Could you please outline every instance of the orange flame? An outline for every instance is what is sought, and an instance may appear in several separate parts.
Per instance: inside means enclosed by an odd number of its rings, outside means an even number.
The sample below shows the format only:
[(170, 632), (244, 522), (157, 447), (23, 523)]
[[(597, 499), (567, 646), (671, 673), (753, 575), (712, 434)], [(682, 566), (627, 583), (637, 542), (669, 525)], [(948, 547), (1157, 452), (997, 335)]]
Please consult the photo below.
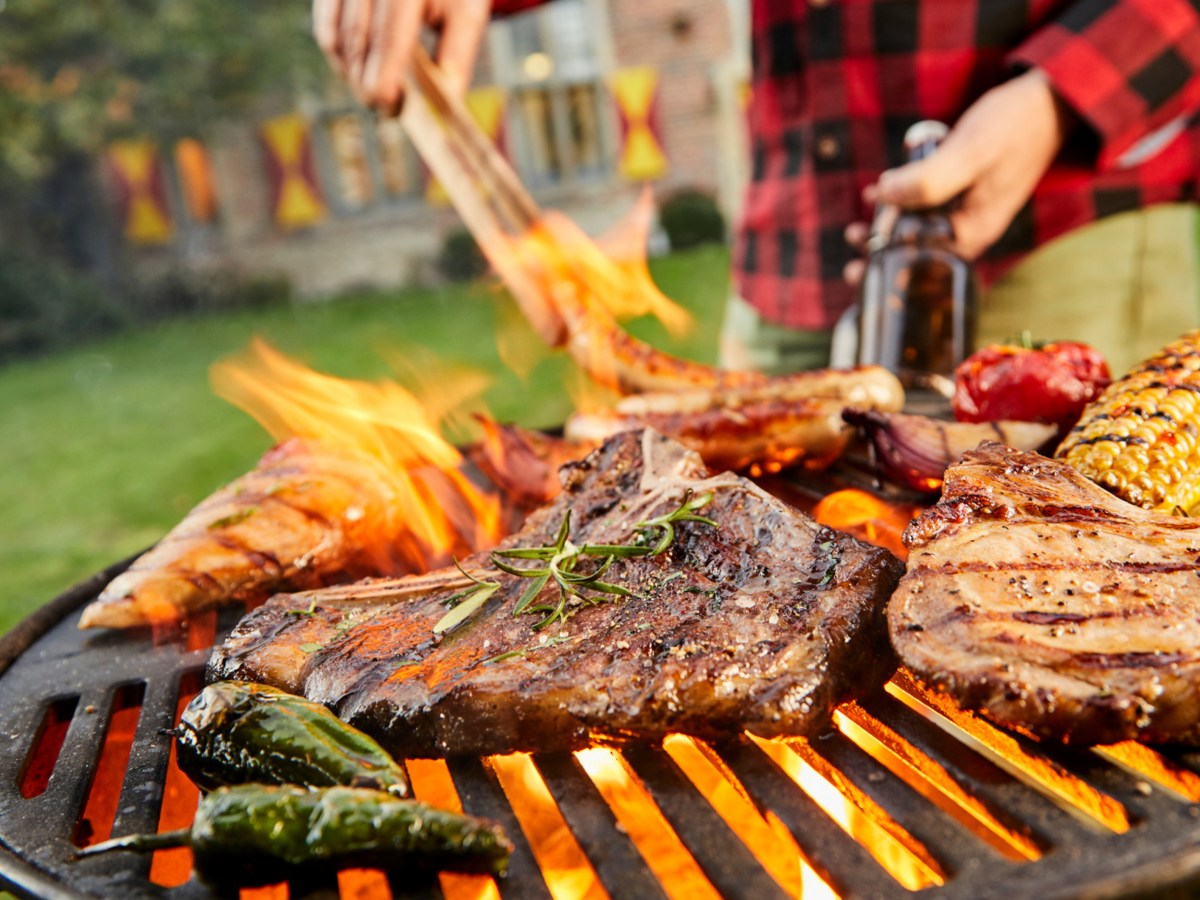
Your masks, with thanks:
[(617, 819), (671, 900), (716, 900), (717, 892), (667, 821), (643, 784), (639, 781), (620, 754), (607, 747), (595, 747), (576, 752), (576, 758), (614, 813)]
[(951, 697), (922, 687), (906, 669), (901, 667), (885, 687), (887, 692), (961, 741), (977, 750), (1011, 775), (1046, 797), (1087, 825), (1097, 825), (1119, 834), (1128, 831), (1132, 825), (1129, 813), (1119, 801), (1072, 774), (1053, 761), (1025, 748), (1014, 735), (993, 726), (982, 719), (957, 707)]
[[(591, 280), (599, 273), (601, 280), (591, 282), (602, 289), (596, 299), (618, 318), (630, 318), (648, 314), (657, 317), (673, 336), (685, 335), (693, 323), (688, 312), (661, 293), (652, 280), (647, 261), (647, 248), (655, 216), (655, 206), (652, 191), (647, 187), (640, 194), (638, 200), (628, 213), (598, 239), (593, 252), (587, 245), (572, 241), (569, 250), (583, 249), (583, 274)], [(547, 224), (551, 227), (587, 240), (564, 218)]]
[(404, 527), (396, 542), (408, 567), (417, 571), (448, 562), (451, 555), (494, 544), (504, 532), (498, 498), (475, 487), (462, 472), (463, 456), (441, 435), (441, 427), (466, 394), (477, 392), (452, 383), (441, 396), (419, 398), (394, 382), (369, 383), (344, 380), (314, 372), (280, 354), (258, 339), (244, 356), (216, 363), (210, 375), (216, 393), (253, 416), (278, 442), (298, 436), (372, 463), (391, 490), (390, 512)]
[(770, 811), (760, 814), (738, 779), (708, 745), (680, 733), (665, 738), (663, 747), (697, 789), (788, 895), (806, 900), (832, 900), (838, 896), (810, 864), (784, 824)]
[(938, 863), (921, 844), (850, 780), (813, 750), (804, 738), (769, 740), (749, 735), (756, 745), (799, 786), (848, 834), (856, 840), (895, 878), (907, 889), (914, 891), (945, 883), (946, 877)]
[[(548, 292), (573, 307), (578, 304), (595, 313), (603, 313), (623, 319), (652, 314), (673, 334), (684, 334), (693, 322), (689, 313), (662, 293), (652, 281), (646, 259), (646, 247), (654, 215), (653, 196), (647, 191), (642, 194), (633, 209), (597, 241), (592, 240), (570, 218), (551, 210), (515, 245), (515, 261), (536, 277)], [(562, 312), (562, 306), (556, 301), (555, 306)]]
[(1039, 844), (1017, 824), (1009, 821), (960, 784), (939, 762), (906, 740), (887, 724), (873, 716), (852, 700), (842, 705), (835, 713), (835, 724), (842, 733), (929, 800), (1011, 861), (1036, 860), (1043, 854)]
[(819, 523), (845, 531), (870, 543), (890, 550), (903, 560), (907, 558), (907, 551), (902, 542), (903, 531), (919, 508), (908, 504), (892, 504), (861, 490), (847, 489), (829, 494), (819, 502), (813, 512), (813, 516)]
[[(431, 759), (410, 759), (405, 762), (414, 797), (429, 805), (459, 813), (463, 812), (462, 804), (447, 766), (443, 760)], [(445, 900), (499, 900), (500, 895), (494, 879), (487, 875), (444, 872), (438, 876)]]
[(548, 788), (528, 753), (517, 753), (489, 758), (489, 764), (500, 782), (553, 897), (565, 900), (606, 900), (609, 895), (563, 817)]
[(502, 277), (529, 285), (540, 301), (535, 305), (523, 304), (523, 310), (539, 334), (561, 333), (563, 324), (575, 349), (586, 355), (588, 374), (602, 386), (614, 389), (619, 385), (611, 352), (614, 336), (621, 332), (615, 320), (646, 315), (655, 316), (671, 334), (682, 335), (693, 323), (689, 313), (667, 297), (653, 283), (646, 260), (645, 246), (654, 215), (652, 196), (646, 191), (632, 211), (598, 242), (594, 241), (567, 217), (552, 211), (543, 214), (541, 220), (518, 239), (498, 238), (499, 244), (482, 247)]

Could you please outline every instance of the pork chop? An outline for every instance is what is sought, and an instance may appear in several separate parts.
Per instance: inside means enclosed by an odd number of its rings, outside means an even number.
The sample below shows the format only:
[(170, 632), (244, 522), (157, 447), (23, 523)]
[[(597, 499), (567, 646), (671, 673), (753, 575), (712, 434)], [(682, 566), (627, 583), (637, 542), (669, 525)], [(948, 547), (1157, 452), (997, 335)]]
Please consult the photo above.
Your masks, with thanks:
[[(596, 737), (659, 739), (675, 731), (716, 739), (748, 730), (761, 735), (811, 734), (826, 725), (836, 704), (880, 684), (893, 667), (882, 612), (903, 568), (892, 554), (821, 525), (732, 472), (711, 476), (696, 454), (650, 430), (615, 436), (582, 461), (563, 466), (564, 491), (500, 546), (509, 549), (552, 545), (570, 511), (569, 542), (575, 546), (629, 544), (640, 533), (656, 543), (666, 532), (637, 524), (678, 509), (687, 498), (713, 497), (697, 513), (712, 520), (678, 522), (670, 548), (656, 556), (617, 557), (601, 577), (629, 595), (589, 593), (591, 600), (567, 606), (568, 618), (536, 630), (544, 615), (513, 614), (532, 580), (501, 571), (486, 552), (461, 562), (466, 573), (499, 586), (478, 611), (454, 629), (435, 635), (451, 596), (472, 584), (453, 570), (274, 598), (244, 619), (211, 659), (210, 677), (261, 680), (323, 702), (402, 757), (579, 748)], [(559, 592), (551, 581), (530, 605), (555, 605)], [(584, 575), (600, 562), (595, 559), (576, 568)]]
[(986, 442), (947, 470), (942, 499), (909, 526), (904, 539), (910, 550), (906, 573), (888, 608), (890, 635), (899, 657), (922, 680), (953, 695), (961, 705), (1040, 736), (1087, 744), (1133, 739), (1198, 743), (1200, 732), (1200, 521), (1141, 510), (1114, 497), (1060, 461)]

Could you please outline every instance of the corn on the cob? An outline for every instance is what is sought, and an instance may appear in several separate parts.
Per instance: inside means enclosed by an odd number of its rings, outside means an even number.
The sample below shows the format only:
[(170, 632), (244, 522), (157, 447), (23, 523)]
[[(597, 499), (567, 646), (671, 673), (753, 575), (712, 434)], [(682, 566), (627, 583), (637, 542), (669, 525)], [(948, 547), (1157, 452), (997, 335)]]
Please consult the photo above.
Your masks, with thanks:
[(1055, 454), (1086, 477), (1130, 503), (1149, 509), (1191, 516), (1200, 505), (1200, 330), (1189, 332), (1109, 386), (1083, 413), (1079, 423), (1065, 438)]

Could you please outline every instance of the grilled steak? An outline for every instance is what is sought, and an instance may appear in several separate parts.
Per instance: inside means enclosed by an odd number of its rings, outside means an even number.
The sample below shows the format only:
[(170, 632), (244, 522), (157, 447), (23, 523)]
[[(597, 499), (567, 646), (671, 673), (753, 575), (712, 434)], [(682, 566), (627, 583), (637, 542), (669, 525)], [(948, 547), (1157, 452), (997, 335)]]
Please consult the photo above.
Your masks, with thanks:
[[(541, 617), (512, 613), (531, 579), (505, 574), (483, 553), (463, 561), (463, 569), (500, 587), (472, 617), (439, 637), (433, 634), (451, 596), (469, 582), (453, 570), (274, 598), (244, 619), (211, 660), (210, 676), (265, 681), (327, 704), (401, 756), (575, 748), (597, 735), (657, 739), (676, 731), (715, 739), (748, 729), (761, 735), (810, 734), (824, 726), (836, 704), (881, 682), (893, 665), (883, 625), (883, 608), (903, 568), (891, 554), (824, 527), (731, 472), (711, 477), (696, 454), (650, 430), (617, 435), (582, 461), (563, 466), (564, 492), (501, 545), (508, 548), (552, 545), (569, 510), (572, 544), (627, 544), (642, 521), (676, 510), (684, 499), (712, 491), (712, 500), (699, 511), (718, 524), (679, 522), (670, 548), (659, 555), (616, 559), (602, 578), (631, 592), (629, 596), (597, 595), (606, 602), (579, 604), (564, 623), (533, 630)], [(552, 581), (533, 604), (554, 604), (559, 594)]]
[(898, 655), (920, 678), (952, 694), (962, 705), (1037, 734), (1077, 743), (1103, 743), (1129, 739), (1198, 742), (1200, 729), (1200, 521), (1141, 510), (1110, 495), (1061, 462), (987, 442), (947, 471), (942, 500), (909, 526), (904, 539), (910, 550), (907, 572), (888, 607), (890, 634)]

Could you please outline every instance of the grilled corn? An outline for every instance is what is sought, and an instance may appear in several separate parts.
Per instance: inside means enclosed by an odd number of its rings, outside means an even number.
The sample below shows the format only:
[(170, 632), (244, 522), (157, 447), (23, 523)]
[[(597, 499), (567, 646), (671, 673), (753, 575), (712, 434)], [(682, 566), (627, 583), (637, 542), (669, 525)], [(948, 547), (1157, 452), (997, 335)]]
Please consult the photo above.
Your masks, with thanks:
[(1200, 509), (1200, 330), (1189, 332), (1112, 384), (1084, 410), (1080, 422), (1066, 437), (1055, 454), (1085, 476), (1133, 505), (1188, 516)]

